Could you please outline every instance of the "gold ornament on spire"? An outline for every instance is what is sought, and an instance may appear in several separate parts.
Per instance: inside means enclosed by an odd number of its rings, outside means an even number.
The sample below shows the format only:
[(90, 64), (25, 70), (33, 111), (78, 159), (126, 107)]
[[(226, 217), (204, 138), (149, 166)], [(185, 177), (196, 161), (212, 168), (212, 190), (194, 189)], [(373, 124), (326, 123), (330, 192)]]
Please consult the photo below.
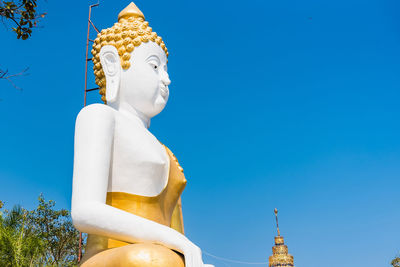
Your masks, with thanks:
[(118, 17), (118, 21), (120, 21), (121, 18), (138, 17), (142, 17), (144, 20), (144, 16), (143, 14), (136, 5), (132, 2), (128, 5), (128, 6), (119, 13)]
[(104, 29), (99, 33), (94, 41), (93, 48), (91, 51), (92, 54), (93, 68), (95, 76), (95, 82), (100, 88), (99, 92), (102, 96), (102, 100), (106, 103), (106, 81), (100, 60), (100, 51), (103, 46), (108, 45), (114, 46), (118, 51), (120, 58), (122, 69), (127, 70), (130, 66), (130, 60), (132, 51), (142, 43), (151, 41), (157, 43), (164, 51), (168, 57), (168, 51), (161, 37), (155, 32), (153, 32), (148, 22), (144, 20), (144, 15), (132, 1), (128, 6), (119, 13), (118, 18), (118, 22), (108, 29)]
[(275, 246), (272, 247), (273, 255), (269, 257), (269, 267), (294, 267), (294, 257), (288, 253), (288, 248), (284, 243), (284, 239), (280, 234), (279, 226), (278, 221), (278, 211), (275, 207), (274, 213), (275, 213), (277, 228), (278, 235), (275, 238)]

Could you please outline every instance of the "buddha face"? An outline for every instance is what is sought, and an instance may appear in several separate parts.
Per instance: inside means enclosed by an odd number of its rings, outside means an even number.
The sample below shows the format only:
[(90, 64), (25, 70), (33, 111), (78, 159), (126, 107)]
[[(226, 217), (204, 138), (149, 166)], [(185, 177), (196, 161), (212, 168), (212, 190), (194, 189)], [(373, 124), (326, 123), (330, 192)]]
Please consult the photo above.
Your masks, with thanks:
[(126, 70), (122, 70), (120, 81), (119, 97), (121, 103), (124, 102), (128, 104), (137, 111), (150, 118), (153, 117), (162, 111), (168, 101), (169, 93), (168, 85), (171, 83), (167, 70), (167, 58), (165, 53), (158, 44), (151, 42), (143, 43), (133, 51), (130, 60), (130, 68)]
[(163, 49), (155, 42), (144, 42), (134, 49), (129, 60), (130, 64), (129, 68), (125, 70), (121, 67), (120, 58), (116, 49), (114, 46), (106, 46), (101, 49), (100, 57), (106, 78), (106, 82), (107, 86), (106, 93), (107, 104), (119, 108), (132, 108), (141, 115), (150, 119), (162, 111), (168, 101), (169, 93), (168, 85), (171, 83), (167, 71), (167, 58)]

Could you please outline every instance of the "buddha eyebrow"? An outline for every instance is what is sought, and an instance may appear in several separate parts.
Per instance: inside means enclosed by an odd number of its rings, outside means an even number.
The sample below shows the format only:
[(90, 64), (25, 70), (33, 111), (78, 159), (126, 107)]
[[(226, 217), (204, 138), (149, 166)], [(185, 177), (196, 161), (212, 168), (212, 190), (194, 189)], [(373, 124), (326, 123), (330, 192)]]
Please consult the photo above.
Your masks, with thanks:
[(160, 64), (161, 61), (159, 57), (157, 56), (159, 55), (153, 54), (146, 58), (146, 61), (153, 59), (156, 59)]

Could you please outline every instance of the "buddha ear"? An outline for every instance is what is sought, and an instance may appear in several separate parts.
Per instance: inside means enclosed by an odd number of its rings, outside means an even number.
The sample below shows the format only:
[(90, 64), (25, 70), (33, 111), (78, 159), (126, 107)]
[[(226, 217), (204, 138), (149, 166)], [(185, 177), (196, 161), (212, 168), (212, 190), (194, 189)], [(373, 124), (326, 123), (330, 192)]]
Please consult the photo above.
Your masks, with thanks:
[(100, 59), (103, 70), (106, 80), (106, 101), (110, 103), (115, 101), (119, 92), (120, 79), (121, 73), (121, 69), (120, 60), (117, 49), (114, 46), (108, 45), (101, 47), (100, 54)]

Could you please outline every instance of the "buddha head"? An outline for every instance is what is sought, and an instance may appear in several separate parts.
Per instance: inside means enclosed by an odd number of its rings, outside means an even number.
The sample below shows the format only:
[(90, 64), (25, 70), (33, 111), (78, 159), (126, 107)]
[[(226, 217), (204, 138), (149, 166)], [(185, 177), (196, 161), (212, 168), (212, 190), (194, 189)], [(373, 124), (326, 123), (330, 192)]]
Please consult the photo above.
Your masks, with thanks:
[(95, 39), (92, 51), (94, 68), (95, 80), (100, 89), (101, 99), (107, 104), (114, 107), (118, 107), (122, 105), (128, 105), (136, 111), (149, 118), (153, 117), (163, 110), (166, 104), (169, 96), (168, 86), (170, 82), (167, 70), (167, 63), (168, 51), (161, 37), (158, 36), (144, 19), (143, 13), (138, 9), (134, 3), (130, 3), (125, 9), (121, 11), (118, 17), (118, 22), (110, 28), (102, 30)]

